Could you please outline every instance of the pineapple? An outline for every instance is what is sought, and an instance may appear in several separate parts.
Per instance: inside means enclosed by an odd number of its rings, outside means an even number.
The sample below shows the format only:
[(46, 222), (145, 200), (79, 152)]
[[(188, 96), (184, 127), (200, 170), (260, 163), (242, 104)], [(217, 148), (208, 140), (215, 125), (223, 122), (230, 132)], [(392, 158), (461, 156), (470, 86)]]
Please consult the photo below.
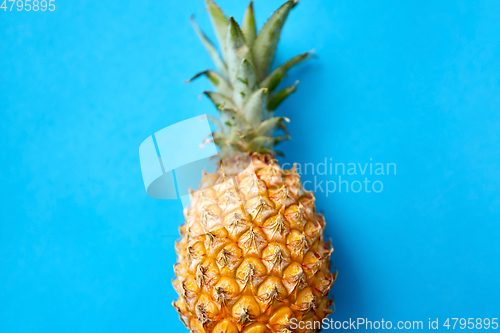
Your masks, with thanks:
[[(291, 9), (296, 5), (296, 1), (287, 1), (273, 14), (257, 34), (252, 3), (248, 5), (241, 28), (231, 16), (228, 20), (219, 7), (211, 0), (205, 0), (220, 48), (221, 55), (192, 19), (193, 26), (219, 71), (207, 70), (194, 77), (206, 76), (218, 92), (204, 92), (217, 108), (220, 118), (210, 118), (218, 127), (212, 138), (221, 151), (222, 161), (214, 173), (204, 172), (199, 190), (191, 192), (191, 205), (184, 210), (186, 223), (180, 227), (181, 238), (176, 243), (177, 261), (173, 283), (179, 297), (173, 304), (186, 327), (192, 332), (215, 332), (219, 333), (310, 332), (318, 331), (319, 322), (332, 312), (333, 300), (327, 296), (338, 274), (330, 267), (329, 261), (333, 248), (323, 238), (325, 223), (323, 215), (315, 212), (315, 199), (313, 193), (305, 190), (295, 167), (289, 170), (281, 169), (274, 158), (279, 152), (274, 149), (278, 143), (288, 138), (286, 126), (287, 118), (271, 116), (273, 112), (282, 101), (296, 89), (296, 84), (275, 93), (277, 86), (291, 67), (310, 57), (310, 52), (298, 55), (272, 71), (270, 69), (282, 27)], [(273, 136), (278, 129), (285, 133), (281, 136)], [(302, 322), (300, 329), (293, 325)]]

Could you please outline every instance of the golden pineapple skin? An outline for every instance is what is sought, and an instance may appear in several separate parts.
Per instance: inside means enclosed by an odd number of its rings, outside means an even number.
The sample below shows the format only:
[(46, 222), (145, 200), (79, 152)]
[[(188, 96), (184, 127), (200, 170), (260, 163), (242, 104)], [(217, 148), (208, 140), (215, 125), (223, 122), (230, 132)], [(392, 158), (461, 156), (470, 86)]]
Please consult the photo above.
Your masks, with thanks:
[(184, 213), (186, 221), (180, 228), (181, 238), (176, 243), (177, 263), (174, 267), (176, 277), (173, 281), (173, 285), (179, 296), (173, 303), (182, 321), (191, 332), (244, 333), (282, 332), (313, 332), (317, 330), (293, 329), (291, 319), (296, 318), (296, 322), (320, 321), (332, 312), (333, 299), (328, 298), (328, 294), (338, 274), (331, 271), (329, 261), (333, 248), (323, 238), (325, 223), (323, 215), (315, 212), (315, 200), (312, 192), (305, 191), (295, 167), (290, 170), (282, 170), (270, 156), (252, 154), (254, 172), (240, 174), (234, 178), (237, 184), (236, 188), (226, 185), (227, 170), (220, 169), (214, 173), (204, 173), (198, 196), (192, 200), (191, 208), (186, 208)]

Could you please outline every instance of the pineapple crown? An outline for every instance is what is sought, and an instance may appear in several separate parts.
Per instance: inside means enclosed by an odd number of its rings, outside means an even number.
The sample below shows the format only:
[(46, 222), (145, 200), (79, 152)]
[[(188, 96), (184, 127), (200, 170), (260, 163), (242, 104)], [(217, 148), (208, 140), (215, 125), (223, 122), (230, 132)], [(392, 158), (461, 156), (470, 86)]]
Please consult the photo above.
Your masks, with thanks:
[[(291, 9), (296, 5), (297, 1), (289, 0), (274, 12), (258, 33), (257, 32), (252, 1), (247, 7), (241, 28), (232, 16), (229, 20), (213, 0), (205, 0), (208, 11), (219, 45), (220, 54), (214, 45), (198, 26), (192, 16), (191, 21), (197, 34), (218, 70), (207, 70), (195, 75), (189, 82), (201, 76), (206, 76), (217, 92), (203, 92), (217, 107), (220, 118), (209, 116), (210, 121), (218, 128), (212, 135), (222, 154), (237, 151), (262, 153), (260, 154), (282, 155), (273, 148), (282, 141), (289, 139), (286, 124), (289, 120), (284, 117), (274, 117), (273, 113), (283, 100), (296, 90), (298, 82), (275, 93), (277, 87), (291, 67), (310, 57), (311, 52), (301, 53), (270, 72), (282, 28)], [(284, 135), (274, 136), (276, 130), (282, 130)]]

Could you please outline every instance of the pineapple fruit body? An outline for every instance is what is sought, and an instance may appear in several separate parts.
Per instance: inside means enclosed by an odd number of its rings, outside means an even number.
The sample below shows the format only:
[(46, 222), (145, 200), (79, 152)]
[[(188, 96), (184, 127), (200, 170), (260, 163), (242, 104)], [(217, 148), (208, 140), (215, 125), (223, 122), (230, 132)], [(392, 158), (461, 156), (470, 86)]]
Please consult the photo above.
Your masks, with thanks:
[[(193, 193), (192, 206), (185, 209), (186, 224), (180, 227), (181, 238), (176, 244), (178, 259), (175, 267), (176, 279), (172, 282), (180, 297), (173, 303), (185, 325), (193, 332), (246, 332), (250, 333), (306, 331), (292, 328), (294, 323), (312, 321), (319, 322), (332, 312), (330, 308), (334, 301), (327, 296), (337, 274), (332, 272), (329, 261), (333, 248), (323, 238), (325, 223), (323, 215), (315, 212), (314, 194), (304, 190), (295, 168), (283, 171), (270, 156), (254, 154), (252, 158), (254, 171), (237, 175), (225, 174), (226, 168), (211, 174), (204, 173), (200, 190)], [(222, 180), (234, 176), (235, 186), (227, 185), (231, 182)]]

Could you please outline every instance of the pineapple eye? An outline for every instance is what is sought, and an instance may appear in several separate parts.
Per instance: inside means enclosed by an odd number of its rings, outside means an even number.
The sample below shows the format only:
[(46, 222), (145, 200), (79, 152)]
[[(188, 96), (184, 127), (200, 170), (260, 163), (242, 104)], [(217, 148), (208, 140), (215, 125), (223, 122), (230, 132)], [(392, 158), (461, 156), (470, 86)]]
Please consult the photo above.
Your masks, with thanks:
[(242, 296), (236, 303), (233, 307), (232, 311), (233, 317), (237, 319), (240, 324), (245, 324), (258, 318), (261, 313), (260, 308), (253, 296)]

